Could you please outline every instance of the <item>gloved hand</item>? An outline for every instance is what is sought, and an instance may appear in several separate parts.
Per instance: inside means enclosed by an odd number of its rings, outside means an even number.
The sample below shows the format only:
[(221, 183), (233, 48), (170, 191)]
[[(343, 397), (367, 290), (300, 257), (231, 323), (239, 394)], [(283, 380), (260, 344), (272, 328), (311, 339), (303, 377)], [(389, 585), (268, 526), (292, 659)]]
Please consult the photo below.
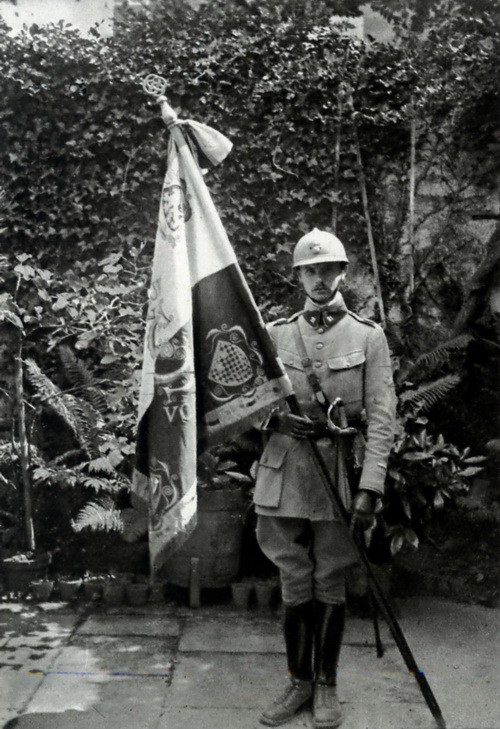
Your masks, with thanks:
[(358, 527), (364, 531), (372, 525), (374, 518), (374, 514), (377, 498), (377, 494), (372, 491), (361, 489), (354, 496), (352, 504), (352, 511), (351, 526)]
[(307, 418), (297, 416), (287, 412), (274, 414), (272, 421), (272, 426), (277, 432), (291, 436), (297, 439), (302, 439), (308, 437), (311, 431), (311, 421)]
[(312, 420), (306, 417), (301, 417), (286, 412), (273, 415), (272, 424), (273, 428), (278, 432), (288, 435), (300, 440), (308, 437), (319, 438), (329, 436), (329, 431), (325, 422), (318, 420)]

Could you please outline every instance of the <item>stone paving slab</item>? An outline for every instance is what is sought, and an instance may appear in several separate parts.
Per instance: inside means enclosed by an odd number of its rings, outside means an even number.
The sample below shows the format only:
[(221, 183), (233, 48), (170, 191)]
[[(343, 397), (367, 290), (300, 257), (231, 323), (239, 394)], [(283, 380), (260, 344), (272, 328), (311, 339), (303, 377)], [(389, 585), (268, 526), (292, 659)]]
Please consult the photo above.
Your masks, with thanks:
[[(180, 729), (185, 726), (194, 729), (252, 729), (259, 726), (258, 715), (287, 682), (283, 655), (220, 653), (210, 659), (206, 654), (182, 655), (176, 668), (171, 686), (167, 689), (165, 706), (159, 729)], [(420, 696), (415, 680), (402, 669), (391, 653), (378, 660), (370, 649), (347, 646), (343, 649), (339, 679), (339, 696), (346, 716), (341, 729), (436, 729), (431, 714)], [(312, 728), (311, 712), (307, 710), (302, 712), (286, 725), (287, 729)]]
[(359, 700), (354, 704), (342, 704), (344, 719), (340, 729), (436, 729), (436, 724), (430, 712), (423, 703), (410, 703), (403, 700), (396, 702), (379, 702), (369, 703), (364, 701), (364, 697), (360, 696)]
[(112, 616), (106, 615), (92, 615), (79, 627), (77, 633), (83, 635), (135, 636), (168, 637), (175, 637), (180, 635), (181, 629), (181, 624), (178, 618), (163, 614), (154, 613), (147, 615), (116, 615)]
[(382, 658), (378, 658), (372, 648), (344, 646), (341, 651), (339, 664), (338, 679), (340, 700), (355, 704), (359, 701), (374, 702), (388, 702), (395, 701), (420, 702), (420, 691), (417, 683), (413, 676), (409, 674), (396, 648), (389, 648)]
[(149, 729), (156, 729), (158, 717), (153, 717), (151, 721), (144, 718), (144, 707), (127, 710), (113, 709), (112, 713), (104, 716), (100, 713), (101, 709), (97, 707), (86, 711), (69, 710), (58, 713), (48, 712), (27, 713), (22, 715), (10, 726), (1, 726), (5, 729), (128, 729), (141, 729), (145, 726)]
[(447, 721), (449, 729), (498, 729), (500, 725), (500, 611), (475, 605), (457, 604), (440, 599), (424, 598), (414, 598), (404, 603), (401, 623), (411, 645), (418, 663), (425, 663), (425, 673)]
[(195, 652), (204, 651), (208, 652), (251, 653), (280, 653), (285, 651), (284, 642), (281, 629), (277, 622), (272, 620), (253, 620), (240, 616), (232, 616), (231, 619), (223, 622), (216, 619), (203, 620), (197, 619), (188, 620), (185, 625), (179, 645), (179, 652)]
[[(258, 721), (259, 711), (254, 709), (187, 709), (173, 708), (165, 711), (160, 720), (158, 729), (263, 729), (263, 725)], [(285, 729), (312, 729), (313, 725), (310, 712), (301, 711), (284, 725)]]
[(62, 647), (69, 637), (77, 624), (78, 616), (74, 614), (46, 614), (39, 611), (35, 607), (24, 604), (14, 605), (3, 603), (0, 612), (0, 628), (4, 633), (4, 640), (0, 650), (0, 711), (2, 715), (10, 718), (13, 711), (19, 712), (24, 708), (42, 683), (44, 672), (52, 667)]
[(11, 722), (18, 721), (16, 717), (20, 714), (17, 710), (11, 709), (6, 709), (0, 708), (0, 727), (4, 728)]
[[(284, 656), (280, 654), (195, 653), (182, 655), (178, 660), (166, 698), (166, 707), (213, 708), (253, 708), (257, 703), (263, 708), (286, 683), (286, 669)], [(339, 698), (352, 704), (361, 699), (370, 702), (419, 702), (419, 691), (415, 681), (397, 661), (397, 657), (390, 651), (380, 660), (371, 649), (345, 646), (342, 651), (339, 672)]]
[[(396, 704), (373, 705), (362, 703), (355, 707), (347, 704), (341, 705), (345, 716), (340, 729), (437, 729), (430, 712), (427, 716), (420, 706)], [(158, 729), (228, 729), (262, 729), (259, 719), (259, 711), (250, 709), (184, 709), (174, 708), (166, 711), (161, 718)], [(302, 710), (285, 725), (286, 729), (313, 729), (312, 715), (310, 710)]]
[(76, 613), (46, 613), (30, 608), (17, 611), (4, 609), (0, 611), (0, 631), (6, 641), (18, 640), (18, 644), (27, 644), (27, 639), (32, 638), (33, 640), (63, 638), (71, 633), (77, 624), (79, 617)]
[[(207, 618), (200, 614), (186, 618), (179, 646), (180, 652), (193, 652), (202, 651), (239, 653), (237, 652), (285, 653), (285, 648), (281, 625), (281, 617), (262, 618), (232, 613), (227, 615), (227, 621), (216, 617)], [(374, 634), (373, 623), (369, 620), (363, 620), (356, 618), (349, 618), (346, 622), (344, 645), (374, 645)], [(382, 640), (385, 646), (393, 645), (394, 641), (385, 622), (380, 622), (380, 628)]]
[(52, 669), (53, 671), (81, 673), (86, 673), (147, 676), (162, 676), (170, 678), (176, 644), (172, 639), (148, 638), (142, 636), (130, 637), (125, 640), (120, 636), (89, 636), (77, 634), (72, 639), (70, 644), (61, 651)]
[[(120, 729), (136, 727), (140, 729), (156, 729), (164, 702), (168, 676), (116, 676), (100, 671), (100, 665), (82, 652), (81, 658), (87, 670), (85, 674), (72, 672), (51, 673), (45, 677), (43, 682), (28, 706), (27, 712), (19, 726), (31, 726), (35, 729), (40, 729), (40, 722), (29, 724), (29, 714), (49, 714), (54, 718), (59, 717), (58, 721), (53, 720), (47, 725), (51, 727), (58, 726), (68, 728), (93, 726), (109, 729)], [(69, 711), (73, 714), (72, 721), (68, 722)]]
[(263, 707), (272, 697), (276, 684), (272, 677), (280, 677), (283, 684), (284, 673), (283, 656), (273, 654), (245, 654), (221, 653), (215, 654), (201, 653), (184, 655), (175, 668), (171, 685), (167, 692), (165, 706), (181, 708), (254, 708), (257, 701)]
[(29, 648), (17, 648), (8, 654), (3, 648), (0, 667), (0, 684), (2, 688), (0, 695), (0, 711), (20, 711), (28, 702), (42, 683), (44, 671), (49, 670), (55, 661), (59, 649), (43, 652), (37, 652)]
[[(18, 707), (25, 710), (21, 725), (40, 729), (40, 719), (34, 720), (33, 716), (52, 716), (53, 720), (46, 726), (81, 727), (104, 726), (108, 729), (134, 726), (143, 729), (155, 729), (164, 701), (166, 688), (170, 680), (172, 669), (173, 641), (141, 637), (101, 636), (83, 636), (75, 634), (70, 644), (60, 650), (51, 665), (36, 664), (44, 672), (29, 676), (23, 672), (24, 681), (31, 680), (30, 691), (19, 685), (19, 676), (12, 689), (18, 699), (24, 694), (24, 703)], [(26, 655), (23, 662), (25, 666), (29, 665), (29, 659)], [(31, 700), (26, 705), (26, 696)], [(72, 716), (74, 723), (68, 721)]]

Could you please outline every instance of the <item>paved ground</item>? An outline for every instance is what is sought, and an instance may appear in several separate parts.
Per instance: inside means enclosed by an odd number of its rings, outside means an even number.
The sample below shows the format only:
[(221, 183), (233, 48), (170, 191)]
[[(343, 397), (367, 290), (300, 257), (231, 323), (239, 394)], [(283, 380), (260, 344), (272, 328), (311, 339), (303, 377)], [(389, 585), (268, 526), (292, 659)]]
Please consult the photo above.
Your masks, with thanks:
[[(51, 729), (257, 729), (259, 712), (283, 685), (285, 672), (279, 615), (234, 610), (226, 606), (189, 609), (171, 605), (144, 608), (72, 609), (64, 604), (0, 604), (0, 728)], [(500, 611), (426, 598), (400, 602), (401, 623), (417, 659), (439, 701), (449, 729), (500, 729)], [(381, 660), (374, 653), (371, 621), (349, 619), (340, 669), (339, 692), (346, 716), (341, 729), (433, 729), (435, 724), (384, 625), (382, 630), (387, 652)], [(313, 726), (307, 709), (286, 726), (292, 729), (303, 729)]]

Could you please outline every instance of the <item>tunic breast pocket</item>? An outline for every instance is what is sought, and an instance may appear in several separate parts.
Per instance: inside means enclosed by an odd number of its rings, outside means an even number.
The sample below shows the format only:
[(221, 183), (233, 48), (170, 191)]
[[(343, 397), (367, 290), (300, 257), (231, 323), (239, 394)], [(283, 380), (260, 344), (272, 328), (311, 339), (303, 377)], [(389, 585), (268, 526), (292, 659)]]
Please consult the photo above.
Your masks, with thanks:
[(328, 370), (327, 379), (324, 386), (327, 395), (331, 401), (338, 397), (342, 399), (346, 407), (348, 416), (356, 415), (360, 413), (362, 408), (363, 398), (364, 365), (366, 360), (363, 350), (355, 350), (355, 351), (327, 359)]
[(285, 369), (289, 378), (292, 383), (295, 393), (300, 400), (309, 395), (310, 389), (308, 382), (307, 375), (304, 369), (301, 358), (298, 354), (282, 348), (278, 348), (278, 354), (285, 367)]

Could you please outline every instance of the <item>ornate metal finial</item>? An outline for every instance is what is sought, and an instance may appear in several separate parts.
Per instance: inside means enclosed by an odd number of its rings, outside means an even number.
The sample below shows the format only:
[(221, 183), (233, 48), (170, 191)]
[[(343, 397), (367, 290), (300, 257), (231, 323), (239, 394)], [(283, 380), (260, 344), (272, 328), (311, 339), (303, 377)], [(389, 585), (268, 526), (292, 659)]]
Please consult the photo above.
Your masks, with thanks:
[(167, 87), (167, 81), (162, 77), (156, 74), (150, 74), (145, 77), (142, 85), (145, 92), (155, 97), (159, 97), (163, 95)]
[(155, 98), (160, 104), (161, 108), (162, 117), (167, 127), (170, 127), (178, 122), (178, 118), (177, 114), (168, 103), (166, 98), (164, 95), (167, 85), (166, 79), (156, 74), (150, 74), (145, 77), (142, 86), (144, 91)]

